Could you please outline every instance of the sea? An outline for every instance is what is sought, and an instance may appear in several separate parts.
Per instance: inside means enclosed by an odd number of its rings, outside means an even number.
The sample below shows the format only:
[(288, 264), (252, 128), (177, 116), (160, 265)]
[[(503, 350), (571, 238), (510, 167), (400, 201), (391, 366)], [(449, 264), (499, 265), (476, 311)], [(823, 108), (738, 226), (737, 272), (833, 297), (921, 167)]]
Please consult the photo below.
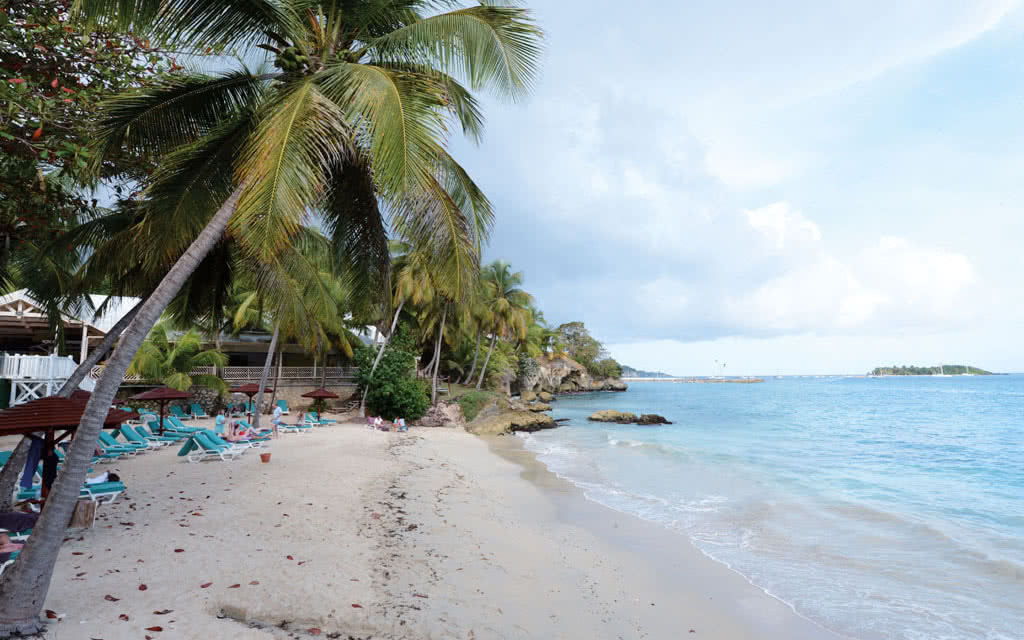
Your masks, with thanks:
[[(951, 640), (1024, 638), (1024, 375), (930, 377), (784, 377), (751, 384), (633, 382), (625, 393), (597, 393), (558, 397), (553, 417), (569, 419), (562, 428), (525, 435), (525, 443), (552, 472), (580, 487), (587, 498), (618, 511), (663, 525), (806, 617), (844, 636), (863, 639)], [(602, 409), (661, 414), (674, 423), (667, 426), (647, 427), (589, 422), (587, 416)]]

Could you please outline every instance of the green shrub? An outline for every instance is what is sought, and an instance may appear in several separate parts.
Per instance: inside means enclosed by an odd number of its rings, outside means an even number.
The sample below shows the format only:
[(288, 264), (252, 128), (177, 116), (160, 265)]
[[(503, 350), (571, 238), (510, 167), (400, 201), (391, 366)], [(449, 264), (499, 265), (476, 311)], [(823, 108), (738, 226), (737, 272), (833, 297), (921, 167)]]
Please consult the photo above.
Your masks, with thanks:
[(353, 358), (358, 367), (357, 380), (361, 394), (367, 387), (366, 402), (369, 412), (389, 420), (401, 417), (412, 421), (423, 416), (430, 404), (429, 393), (426, 382), (415, 378), (415, 367), (414, 344), (401, 328), (390, 342), (371, 380), (370, 373), (376, 353), (375, 349), (362, 345), (357, 345)]
[(467, 422), (473, 420), (495, 395), (493, 392), (473, 390), (458, 396), (457, 401), (461, 407), (464, 415)]

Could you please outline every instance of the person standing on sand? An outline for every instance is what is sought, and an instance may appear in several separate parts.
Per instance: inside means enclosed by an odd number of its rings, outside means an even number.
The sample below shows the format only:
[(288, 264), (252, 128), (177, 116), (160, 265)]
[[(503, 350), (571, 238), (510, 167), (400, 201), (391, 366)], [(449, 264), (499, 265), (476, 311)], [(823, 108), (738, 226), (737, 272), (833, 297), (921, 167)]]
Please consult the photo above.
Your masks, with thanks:
[(273, 426), (273, 433), (275, 438), (279, 436), (278, 429), (282, 419), (282, 408), (277, 404), (274, 408), (271, 421)]

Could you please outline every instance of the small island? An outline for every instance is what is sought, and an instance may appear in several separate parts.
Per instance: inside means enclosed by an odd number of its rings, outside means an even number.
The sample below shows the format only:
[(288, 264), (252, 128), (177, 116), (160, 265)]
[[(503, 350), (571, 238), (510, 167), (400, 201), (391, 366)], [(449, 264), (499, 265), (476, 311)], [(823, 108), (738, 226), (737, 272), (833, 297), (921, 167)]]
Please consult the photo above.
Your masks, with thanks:
[(898, 366), (894, 365), (890, 367), (877, 367), (869, 374), (872, 376), (918, 376), (941, 375), (994, 375), (993, 373), (970, 365), (943, 365), (931, 367), (909, 366), (910, 365)]

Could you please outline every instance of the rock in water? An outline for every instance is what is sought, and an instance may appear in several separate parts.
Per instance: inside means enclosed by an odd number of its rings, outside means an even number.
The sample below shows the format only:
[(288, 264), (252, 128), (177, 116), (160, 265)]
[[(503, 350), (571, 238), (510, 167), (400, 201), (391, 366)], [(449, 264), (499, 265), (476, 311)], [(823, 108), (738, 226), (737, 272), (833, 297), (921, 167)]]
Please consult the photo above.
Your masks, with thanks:
[(603, 410), (594, 413), (588, 418), (593, 421), (623, 424), (653, 425), (668, 424), (673, 424), (664, 417), (656, 414), (643, 414), (639, 416), (629, 412), (624, 412), (613, 410)]
[(632, 413), (613, 410), (600, 410), (589, 416), (589, 420), (603, 422), (610, 422), (622, 424), (629, 424), (634, 423), (638, 420), (638, 416)]
[(641, 425), (650, 425), (673, 424), (662, 416), (655, 414), (643, 414), (637, 419), (636, 424)]

